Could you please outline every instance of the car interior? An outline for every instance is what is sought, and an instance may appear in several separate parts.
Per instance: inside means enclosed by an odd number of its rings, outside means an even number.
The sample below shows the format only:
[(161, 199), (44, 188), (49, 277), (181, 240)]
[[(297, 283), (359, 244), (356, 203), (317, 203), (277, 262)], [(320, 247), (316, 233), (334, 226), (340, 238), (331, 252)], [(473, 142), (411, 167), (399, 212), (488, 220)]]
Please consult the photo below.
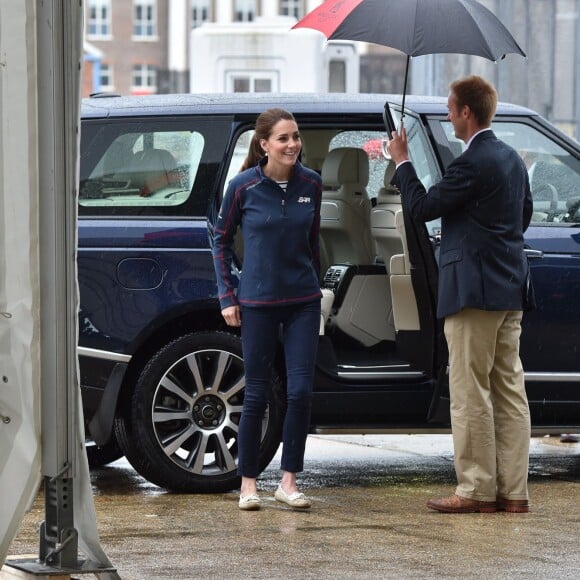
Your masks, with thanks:
[(303, 141), (302, 162), (320, 173), (323, 186), (320, 229), (322, 286), (321, 344), (325, 343), (331, 356), (319, 358), (322, 365), (328, 363), (328, 370), (345, 377), (380, 377), (406, 366), (396, 355), (396, 330), (419, 330), (418, 310), (411, 281), (409, 258), (406, 254), (406, 244), (400, 193), (390, 184), (395, 168), (392, 161), (385, 159), (380, 150), (381, 132), (319, 131), (313, 129), (301, 131)]
[[(321, 355), (318, 362), (330, 373), (350, 378), (380, 378), (393, 372), (402, 373), (408, 365), (396, 356), (396, 329), (415, 330), (419, 328), (418, 312), (411, 280), (402, 215), (400, 193), (390, 184), (395, 168), (392, 162), (384, 158), (380, 145), (384, 131), (321, 129), (301, 129), (302, 145), (301, 162), (321, 175), (323, 189), (321, 207), (320, 245), (322, 298), (320, 332)], [(250, 131), (240, 135), (225, 183), (236, 173), (247, 150)], [(243, 242), (239, 231), (235, 243), (239, 266), (243, 269)]]

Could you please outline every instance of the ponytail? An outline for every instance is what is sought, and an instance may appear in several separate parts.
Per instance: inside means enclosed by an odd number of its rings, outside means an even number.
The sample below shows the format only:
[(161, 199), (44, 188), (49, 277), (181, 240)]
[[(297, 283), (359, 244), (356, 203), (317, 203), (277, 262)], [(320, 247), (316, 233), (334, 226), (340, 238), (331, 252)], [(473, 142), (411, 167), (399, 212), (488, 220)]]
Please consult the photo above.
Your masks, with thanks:
[(251, 140), (249, 148), (248, 153), (239, 171), (243, 171), (258, 164), (260, 160), (264, 155), (264, 153), (259, 142), (260, 140), (257, 133), (255, 132)]

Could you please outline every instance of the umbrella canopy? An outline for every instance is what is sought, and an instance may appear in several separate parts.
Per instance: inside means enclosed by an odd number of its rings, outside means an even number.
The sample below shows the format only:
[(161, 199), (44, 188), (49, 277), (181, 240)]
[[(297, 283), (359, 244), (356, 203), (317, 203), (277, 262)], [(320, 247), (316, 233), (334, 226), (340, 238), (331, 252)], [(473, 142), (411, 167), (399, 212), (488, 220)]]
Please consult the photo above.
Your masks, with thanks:
[(327, 0), (296, 23), (293, 28), (305, 27), (321, 31), (330, 40), (344, 40), (363, 41), (391, 47), (399, 50), (407, 55), (407, 64), (403, 94), (403, 109), (407, 82), (409, 60), (411, 56), (441, 53), (453, 53), (479, 56), (495, 61), (509, 53), (525, 54), (507, 29), (492, 12), (475, 0)]
[(319, 30), (330, 40), (359, 40), (391, 47), (413, 56), (440, 53), (455, 53), (481, 56), (494, 61), (508, 53), (525, 54), (507, 29), (492, 12), (475, 0), (327, 0), (297, 23), (293, 28), (305, 27)]

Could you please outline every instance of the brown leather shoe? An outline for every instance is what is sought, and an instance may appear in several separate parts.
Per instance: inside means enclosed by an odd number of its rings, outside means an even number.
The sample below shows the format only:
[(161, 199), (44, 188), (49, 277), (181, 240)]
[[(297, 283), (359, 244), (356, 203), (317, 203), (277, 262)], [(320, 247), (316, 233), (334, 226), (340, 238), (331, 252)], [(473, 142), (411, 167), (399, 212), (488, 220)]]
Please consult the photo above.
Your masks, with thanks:
[(461, 497), (457, 495), (453, 495), (449, 497), (438, 499), (432, 499), (427, 502), (427, 507), (428, 507), (437, 511), (448, 513), (495, 513), (497, 510), (495, 501), (487, 502), (474, 500)]
[(496, 499), (497, 507), (498, 511), (504, 511), (510, 513), (529, 513), (529, 504), (528, 500), (514, 500), (498, 497)]

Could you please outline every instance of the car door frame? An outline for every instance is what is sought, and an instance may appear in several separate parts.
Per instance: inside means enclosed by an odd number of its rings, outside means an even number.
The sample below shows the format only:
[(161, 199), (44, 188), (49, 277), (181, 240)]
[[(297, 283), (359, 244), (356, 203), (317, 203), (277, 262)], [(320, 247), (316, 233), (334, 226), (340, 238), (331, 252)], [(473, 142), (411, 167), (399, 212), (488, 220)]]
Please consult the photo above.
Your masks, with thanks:
[[(402, 206), (409, 258), (411, 278), (416, 298), (420, 327), (418, 331), (401, 330), (397, 331), (397, 348), (402, 358), (409, 361), (412, 367), (432, 378), (434, 388), (427, 418), (428, 423), (450, 423), (448, 376), (448, 352), (443, 330), (443, 321), (437, 318), (438, 266), (436, 259), (437, 241), (431, 237), (425, 223), (414, 220), (409, 211), (403, 194)], [(424, 118), (405, 107), (404, 115), (417, 120), (442, 174), (441, 158), (433, 144), (432, 137), (427, 130)], [(401, 108), (397, 103), (385, 103), (384, 120), (387, 130), (397, 126), (391, 109), (395, 110), (400, 118)]]
[[(563, 428), (578, 424), (580, 405), (578, 390), (574, 391), (573, 385), (578, 383), (578, 373), (558, 372), (545, 373), (525, 370), (526, 388), (530, 395), (530, 405), (534, 423), (548, 426), (560, 424)], [(578, 158), (578, 146), (570, 139), (556, 130), (538, 115), (522, 116), (505, 114), (496, 116), (493, 123), (519, 123), (532, 127)], [(426, 115), (422, 126), (430, 138), (436, 156), (443, 170), (455, 157), (440, 123), (448, 121), (444, 115)], [(526, 253), (530, 262), (533, 281), (534, 269), (540, 265), (545, 256), (544, 248), (540, 245), (535, 245), (532, 240), (535, 229), (539, 227), (532, 223), (526, 233)], [(442, 410), (447, 408), (449, 395), (447, 381), (439, 379), (430, 412), (431, 416), (436, 411), (438, 417)], [(523, 330), (526, 331), (526, 320), (524, 314)], [(576, 255), (576, 260), (580, 260), (580, 255)], [(410, 246), (414, 242), (407, 240)], [(558, 394), (553, 394), (557, 388)]]

